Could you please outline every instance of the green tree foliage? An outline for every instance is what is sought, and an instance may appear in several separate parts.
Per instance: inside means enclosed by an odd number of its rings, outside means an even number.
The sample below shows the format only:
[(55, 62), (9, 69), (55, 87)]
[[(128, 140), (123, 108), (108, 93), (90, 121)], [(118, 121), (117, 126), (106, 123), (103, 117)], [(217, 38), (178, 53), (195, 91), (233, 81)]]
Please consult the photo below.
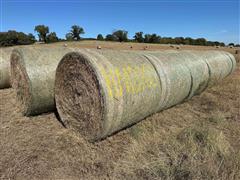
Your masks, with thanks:
[(71, 33), (71, 35), (73, 40), (80, 40), (81, 39), (80, 35), (85, 33), (83, 28), (77, 25), (73, 25), (71, 28), (70, 35), (68, 32), (68, 36), (70, 36)]
[(149, 34), (145, 34), (144, 37), (144, 42), (146, 43), (150, 43), (151, 35)]
[(110, 34), (106, 35), (106, 36), (105, 40), (108, 41), (117, 41), (118, 40), (117, 37), (111, 34)]
[(34, 36), (31, 34), (26, 35), (25, 33), (21, 32), (11, 31), (7, 31), (9, 32), (0, 32), (0, 46), (6, 46), (21, 45), (25, 45), (32, 44), (36, 41)]
[(136, 32), (134, 38), (135, 41), (140, 43), (144, 42), (143, 32)]
[(160, 43), (161, 37), (154, 33), (155, 34), (145, 34), (144, 38), (144, 42), (147, 43)]
[(104, 40), (104, 38), (102, 34), (98, 34), (97, 36), (97, 40), (101, 40), (100, 41)]
[(47, 35), (49, 32), (49, 27), (44, 25), (37, 25), (36, 27), (35, 25), (34, 31), (37, 32), (38, 32), (39, 41), (42, 41), (46, 43), (47, 41)]
[(234, 46), (236, 44), (232, 43), (229, 43), (228, 46)]
[(67, 33), (65, 36), (66, 40), (68, 41), (72, 41), (73, 39), (73, 37), (71, 33)]
[(117, 41), (122, 42), (127, 42), (128, 40), (128, 32), (124, 30), (116, 30), (118, 31), (114, 31), (112, 35), (116, 37)]
[(183, 44), (189, 45), (193, 45), (193, 41), (195, 40), (191, 39), (193, 38), (187, 37), (184, 39), (184, 43)]
[(160, 43), (160, 41), (161, 37), (156, 34), (152, 34), (150, 37), (150, 43)]
[(31, 33), (29, 33), (28, 36), (30, 41), (32, 42), (36, 42), (35, 36)]
[(184, 44), (185, 42), (184, 43), (184, 38), (182, 37), (176, 37), (175, 39), (174, 37), (174, 42), (175, 40), (174, 44)]
[[(194, 40), (194, 45), (200, 45), (204, 46), (208, 44), (207, 43), (206, 39), (202, 38), (197, 38), (199, 39)], [(219, 42), (219, 44), (220, 44), (220, 43)]]
[(46, 38), (47, 39), (47, 43), (58, 42), (59, 40), (55, 32), (52, 32), (48, 34)]

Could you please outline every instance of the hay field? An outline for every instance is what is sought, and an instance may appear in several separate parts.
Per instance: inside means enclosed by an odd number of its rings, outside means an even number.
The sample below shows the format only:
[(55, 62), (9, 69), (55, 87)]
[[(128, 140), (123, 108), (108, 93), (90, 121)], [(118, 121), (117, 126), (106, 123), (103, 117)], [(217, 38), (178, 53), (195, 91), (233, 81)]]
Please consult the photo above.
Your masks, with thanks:
[[(64, 128), (58, 120), (57, 112), (31, 117), (23, 117), (16, 106), (13, 90), (9, 89), (0, 90), (0, 178), (23, 179), (134, 179), (240, 179), (240, 67), (238, 62), (236, 71), (218, 85), (210, 88), (200, 95), (194, 97), (189, 101), (149, 117), (140, 123), (98, 143), (92, 144), (85, 141), (82, 137), (68, 129)], [(172, 49), (169, 45), (155, 45), (131, 43), (119, 43), (91, 41), (67, 43), (68, 47), (95, 48), (100, 45), (102, 49), (125, 49), (142, 50), (147, 46), (149, 50)], [(180, 49), (217, 50), (213, 47), (180, 46)], [(35, 45), (38, 46), (62, 46), (66, 43), (57, 43), (48, 45)], [(218, 48), (218, 50), (225, 50), (234, 54), (235, 49), (225, 48)]]

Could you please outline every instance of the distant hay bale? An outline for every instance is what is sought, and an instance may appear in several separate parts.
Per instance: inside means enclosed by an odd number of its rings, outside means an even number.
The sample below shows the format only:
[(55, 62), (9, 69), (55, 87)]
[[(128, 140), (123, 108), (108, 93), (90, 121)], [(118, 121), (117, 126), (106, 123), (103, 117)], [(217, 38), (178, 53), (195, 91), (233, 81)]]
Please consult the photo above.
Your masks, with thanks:
[(130, 49), (133, 49), (133, 46), (130, 46)]
[(235, 54), (240, 54), (240, 50), (235, 50)]
[(69, 49), (62, 47), (25, 47), (21, 47), (13, 51), (11, 58), (11, 69), (12, 85), (16, 93), (16, 98), (17, 98), (20, 109), (25, 116), (34, 115), (46, 112), (52, 111), (55, 109), (54, 100), (54, 91), (55, 71), (58, 63), (65, 53), (69, 52)]
[(65, 44), (64, 43), (64, 47), (67, 47), (69, 45)]
[(146, 46), (142, 49), (147, 50), (148, 48), (148, 46)]
[(10, 79), (10, 59), (11, 53), (13, 48), (1, 48), (0, 51), (0, 89), (7, 88), (9, 88), (11, 86)]
[(97, 46), (97, 49), (102, 49), (101, 46)]
[(180, 46), (176, 46), (176, 49), (180, 49)]
[(216, 48), (220, 48), (220, 46), (216, 46)]
[(74, 52), (69, 53), (63, 57), (56, 70), (55, 93), (56, 106), (61, 119), (64, 125), (83, 135), (83, 137), (90, 141), (95, 141), (100, 140), (108, 136), (140, 121), (150, 115), (189, 99), (193, 96), (202, 92), (207, 88), (230, 74), (235, 68), (235, 60), (229, 53), (214, 51), (201, 52), (193, 51), (161, 51), (157, 52), (145, 51), (133, 51), (89, 50), (75, 49)]
[(170, 46), (168, 47), (175, 48), (175, 46), (170, 44)]

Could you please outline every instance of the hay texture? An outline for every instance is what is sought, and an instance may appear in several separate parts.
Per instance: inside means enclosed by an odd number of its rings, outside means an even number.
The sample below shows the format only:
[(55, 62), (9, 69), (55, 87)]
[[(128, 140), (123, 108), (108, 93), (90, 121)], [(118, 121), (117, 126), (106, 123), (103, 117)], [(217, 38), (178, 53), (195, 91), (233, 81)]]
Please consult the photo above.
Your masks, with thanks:
[[(67, 128), (69, 127), (80, 133), (90, 141), (95, 141), (100, 140), (129, 126), (139, 121), (152, 114), (182, 102), (203, 91), (216, 79), (220, 80), (230, 74), (235, 67), (234, 58), (227, 53), (223, 52), (208, 52), (183, 51), (179, 52), (173, 51), (150, 52), (99, 50), (81, 50), (77, 49), (73, 52), (66, 54), (60, 62), (56, 71), (55, 92), (56, 105), (61, 119)], [(212, 66), (217, 64), (219, 66)]]
[(11, 84), (10, 81), (10, 58), (12, 50), (12, 48), (1, 48), (0, 51), (0, 89), (7, 88), (9, 88)]
[(18, 102), (20, 109), (24, 115), (35, 115), (46, 112), (53, 111), (55, 108), (54, 95), (54, 91), (55, 71), (58, 63), (65, 53), (69, 52), (68, 48), (61, 47), (57, 48), (49, 47), (23, 47), (14, 50), (11, 57), (11, 67), (12, 85), (15, 90)]

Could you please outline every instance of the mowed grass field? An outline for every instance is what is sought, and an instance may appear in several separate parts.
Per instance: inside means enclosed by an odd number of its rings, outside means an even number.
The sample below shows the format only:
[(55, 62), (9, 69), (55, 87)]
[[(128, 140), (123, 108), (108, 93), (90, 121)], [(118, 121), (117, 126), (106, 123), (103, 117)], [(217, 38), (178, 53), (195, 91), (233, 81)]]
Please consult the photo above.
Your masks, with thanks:
[[(66, 128), (58, 121), (56, 113), (52, 113), (31, 117), (23, 117), (17, 108), (12, 88), (0, 90), (0, 178), (5, 179), (9, 178), (14, 179), (130, 179), (227, 179), (240, 179), (240, 67), (238, 62), (236, 71), (220, 83), (188, 101), (169, 109), (150, 116), (141, 122), (103, 141), (93, 144), (87, 142), (79, 135)], [(166, 45), (88, 41), (80, 42), (65, 42), (46, 45), (35, 45), (39, 46), (62, 46), (66, 43), (68, 47), (93, 48), (99, 46), (103, 49), (111, 49), (142, 50), (146, 49), (151, 50), (176, 49)], [(184, 49), (205, 50), (225, 50), (234, 54), (236, 49), (211, 47), (189, 46), (180, 46), (180, 51)]]

